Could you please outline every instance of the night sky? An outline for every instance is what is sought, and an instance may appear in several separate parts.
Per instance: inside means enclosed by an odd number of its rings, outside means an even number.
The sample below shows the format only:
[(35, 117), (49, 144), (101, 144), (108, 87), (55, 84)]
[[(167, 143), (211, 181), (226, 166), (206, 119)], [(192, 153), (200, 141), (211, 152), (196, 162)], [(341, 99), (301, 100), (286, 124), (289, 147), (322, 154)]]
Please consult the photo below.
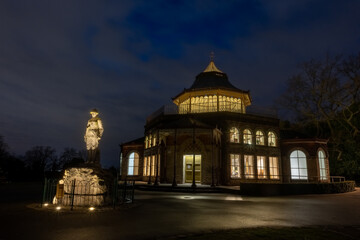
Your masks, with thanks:
[(97, 108), (104, 125), (104, 134), (100, 144), (103, 166), (118, 165), (119, 144), (143, 136), (145, 120), (147, 116), (165, 104), (170, 104), (173, 97), (192, 84), (196, 75), (204, 70), (208, 64), (210, 52), (215, 51), (215, 65), (227, 74), (231, 83), (240, 89), (250, 90), (254, 105), (271, 106), (276, 98), (284, 91), (286, 79), (299, 71), (298, 64), (312, 58), (321, 58), (328, 54), (354, 54), (360, 51), (360, 1), (331, 0), (302, 1), (212, 1), (208, 0), (196, 1), (88, 1), (27, 1), (1, 0), (0, 8), (0, 132), (14, 154), (23, 154), (35, 145), (53, 146), (60, 154), (66, 146), (85, 150), (84, 135), (87, 121), (90, 117), (89, 110)]

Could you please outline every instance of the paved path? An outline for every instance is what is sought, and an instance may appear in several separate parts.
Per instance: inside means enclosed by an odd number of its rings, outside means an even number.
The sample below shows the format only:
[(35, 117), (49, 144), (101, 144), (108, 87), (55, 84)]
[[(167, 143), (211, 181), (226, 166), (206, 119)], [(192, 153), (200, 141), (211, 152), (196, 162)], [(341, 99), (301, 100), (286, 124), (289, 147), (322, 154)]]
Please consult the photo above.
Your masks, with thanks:
[(285, 197), (244, 197), (227, 194), (190, 194), (176, 193), (142, 192), (136, 191), (135, 199), (136, 203), (128, 208), (122, 208), (114, 211), (106, 210), (92, 213), (79, 211), (68, 211), (56, 212), (52, 210), (44, 210), (34, 209), (29, 198), (23, 201), (19, 198), (7, 197), (12, 201), (0, 200), (0, 239), (58, 239), (65, 240), (78, 239), (146, 239), (213, 230), (262, 226), (301, 226), (324, 225), (360, 225), (360, 188), (351, 193), (327, 195), (309, 195)]

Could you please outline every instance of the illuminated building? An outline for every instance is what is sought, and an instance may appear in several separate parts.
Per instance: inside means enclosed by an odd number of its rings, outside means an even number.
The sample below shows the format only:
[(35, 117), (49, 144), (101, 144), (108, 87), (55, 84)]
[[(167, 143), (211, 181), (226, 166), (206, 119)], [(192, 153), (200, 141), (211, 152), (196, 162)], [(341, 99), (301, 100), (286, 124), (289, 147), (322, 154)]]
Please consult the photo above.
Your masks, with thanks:
[(212, 60), (207, 68), (197, 76), (191, 87), (184, 90), (173, 98), (174, 105), (161, 107), (147, 118), (145, 128), (145, 136), (121, 145), (122, 156), (121, 165), (121, 173), (122, 179), (132, 179), (146, 181), (150, 183), (171, 183), (175, 185), (181, 183), (220, 185), (237, 185), (242, 182), (310, 182), (329, 181), (329, 170), (327, 146), (326, 140), (301, 138), (281, 138), (279, 123), (276, 112), (269, 109), (257, 109), (251, 106), (250, 92), (239, 89), (230, 83), (226, 74), (219, 70)]

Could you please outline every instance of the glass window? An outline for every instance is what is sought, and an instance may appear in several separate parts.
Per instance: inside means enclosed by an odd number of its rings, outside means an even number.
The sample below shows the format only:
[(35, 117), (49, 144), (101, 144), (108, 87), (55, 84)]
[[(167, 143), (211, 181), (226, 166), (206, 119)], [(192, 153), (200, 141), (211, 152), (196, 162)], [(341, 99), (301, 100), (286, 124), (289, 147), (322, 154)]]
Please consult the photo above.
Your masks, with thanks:
[(278, 158), (276, 157), (269, 157), (269, 167), (270, 175), (270, 179), (279, 179), (279, 169)]
[(257, 169), (258, 179), (266, 179), (267, 177), (265, 162), (265, 156), (257, 156)]
[(146, 136), (145, 141), (145, 149), (149, 148), (148, 147), (148, 136)]
[(151, 160), (151, 176), (155, 176), (155, 166), (156, 168), (155, 161), (155, 155), (152, 155)]
[(239, 178), (241, 177), (240, 172), (240, 155), (238, 154), (230, 154), (231, 170), (231, 178)]
[(152, 146), (152, 136), (150, 133), (149, 137), (148, 141), (149, 140), (148, 144), (148, 148), (151, 148)]
[(130, 154), (128, 160), (128, 175), (138, 175), (139, 156), (137, 153), (133, 152), (131, 153)]
[[(158, 164), (157, 162), (158, 170), (158, 176), (160, 176), (160, 154), (158, 154)], [(156, 172), (155, 175), (156, 177)]]
[(252, 134), (250, 130), (249, 129), (245, 129), (243, 132), (243, 138), (244, 144), (252, 144)]
[(148, 168), (147, 161), (147, 157), (144, 157), (143, 172), (143, 176), (147, 176), (147, 166)]
[(151, 161), (151, 156), (148, 156), (147, 159), (147, 168), (146, 175), (149, 176), (150, 176)]
[(245, 173), (245, 178), (254, 178), (254, 160), (253, 156), (249, 155), (244, 155), (244, 159)]
[(154, 134), (152, 141), (153, 139), (152, 144), (152, 146), (156, 146), (156, 140), (157, 140), (155, 135)]
[(230, 130), (230, 142), (239, 143), (239, 130), (237, 128), (233, 127)]
[(276, 147), (277, 145), (276, 140), (276, 136), (274, 132), (269, 132), (268, 135), (268, 145), (271, 146)]
[(299, 150), (294, 150), (290, 155), (290, 159), (291, 175), (291, 179), (307, 180), (308, 179), (307, 168), (307, 161), (305, 153)]
[(256, 131), (256, 145), (263, 145), (265, 144), (264, 139), (264, 133), (261, 131)]
[(323, 150), (319, 150), (318, 153), (319, 169), (320, 180), (327, 180), (327, 175), (326, 166), (325, 162), (326, 162), (325, 154)]

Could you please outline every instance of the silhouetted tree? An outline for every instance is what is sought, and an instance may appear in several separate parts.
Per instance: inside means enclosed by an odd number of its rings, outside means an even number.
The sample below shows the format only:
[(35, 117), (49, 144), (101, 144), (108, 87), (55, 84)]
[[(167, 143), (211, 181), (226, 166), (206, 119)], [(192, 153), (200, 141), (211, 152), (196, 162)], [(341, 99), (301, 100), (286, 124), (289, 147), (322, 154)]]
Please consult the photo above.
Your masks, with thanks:
[(8, 146), (5, 142), (3, 136), (0, 135), (0, 165), (2, 161), (9, 156), (9, 154), (8, 150), (9, 150)]
[(71, 148), (65, 148), (63, 153), (60, 156), (59, 160), (61, 169), (64, 169), (69, 167), (78, 165), (82, 163), (84, 163), (83, 153), (80, 151), (75, 150), (77, 149)]
[(9, 148), (7, 144), (5, 143), (4, 139), (1, 135), (0, 138), (0, 177), (2, 180), (9, 181), (18, 181), (25, 180), (26, 178), (25, 164), (24, 163), (19, 157), (14, 156), (9, 153)]
[(38, 180), (42, 180), (44, 176), (45, 171), (50, 170), (55, 170), (57, 169), (53, 169), (57, 166), (57, 161), (56, 150), (53, 148), (49, 146), (43, 147), (45, 146), (36, 146), (29, 150), (25, 153), (25, 160), (29, 170), (31, 173), (31, 177), (34, 179)]
[(360, 131), (360, 53), (343, 59), (341, 56), (332, 57), (328, 56), (323, 60), (311, 60), (300, 65), (301, 72), (291, 77), (288, 81), (286, 92), (281, 97), (279, 103), (282, 107), (289, 110), (295, 118), (296, 124), (305, 131), (314, 137), (328, 138), (332, 152), (332, 157), (338, 161), (332, 161), (332, 171), (350, 176), (359, 175), (360, 167)]

